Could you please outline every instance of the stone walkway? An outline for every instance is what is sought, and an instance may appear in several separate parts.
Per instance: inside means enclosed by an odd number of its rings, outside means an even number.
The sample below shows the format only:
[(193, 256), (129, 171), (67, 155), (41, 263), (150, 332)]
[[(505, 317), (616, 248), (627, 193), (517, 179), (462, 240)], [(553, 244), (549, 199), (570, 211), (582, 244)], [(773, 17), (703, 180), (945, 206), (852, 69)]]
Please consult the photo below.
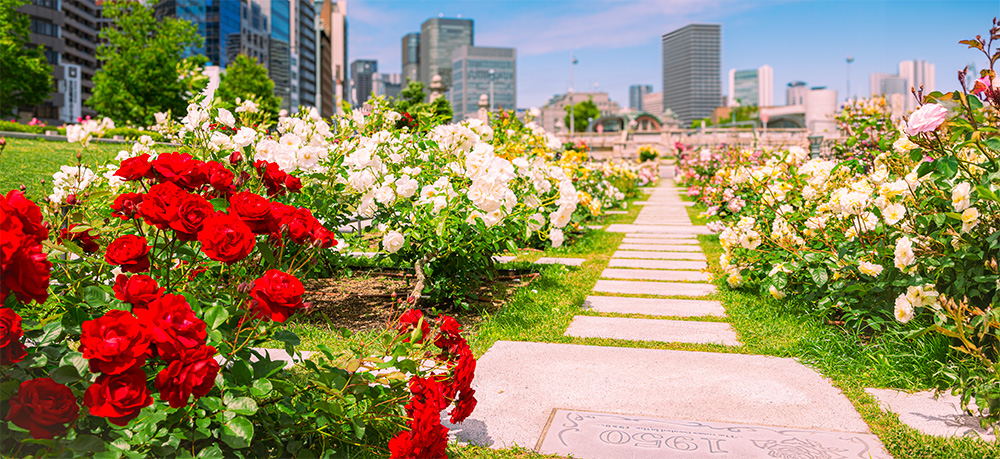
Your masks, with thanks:
[[(499, 341), (479, 359), (474, 384), (479, 403), (471, 418), (462, 424), (449, 426), (459, 441), (502, 448), (517, 445), (543, 453), (595, 459), (676, 457), (691, 458), (754, 458), (789, 457), (886, 458), (890, 457), (847, 399), (822, 376), (793, 359), (734, 353), (699, 352), (590, 345)], [(595, 314), (576, 316), (565, 332), (565, 336), (630, 343), (643, 342), (688, 343), (716, 346), (720, 350), (740, 348), (739, 336), (725, 320), (724, 306), (711, 297), (717, 290), (702, 270), (708, 267), (696, 235), (709, 233), (705, 228), (692, 225), (679, 189), (666, 182), (652, 190), (633, 224), (611, 224), (605, 231), (626, 233), (583, 307)]]

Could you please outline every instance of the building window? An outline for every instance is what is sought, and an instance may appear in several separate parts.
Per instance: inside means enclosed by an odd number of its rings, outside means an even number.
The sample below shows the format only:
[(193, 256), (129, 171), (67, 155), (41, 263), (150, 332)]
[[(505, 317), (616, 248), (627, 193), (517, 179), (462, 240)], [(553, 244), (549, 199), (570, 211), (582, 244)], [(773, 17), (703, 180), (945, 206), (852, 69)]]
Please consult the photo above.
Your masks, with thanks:
[(36, 6), (42, 7), (55, 10), (58, 10), (58, 0), (32, 0), (32, 4)]
[(56, 24), (36, 18), (32, 17), (31, 22), (30, 31), (33, 33), (50, 36), (57, 37), (59, 36), (59, 28)]

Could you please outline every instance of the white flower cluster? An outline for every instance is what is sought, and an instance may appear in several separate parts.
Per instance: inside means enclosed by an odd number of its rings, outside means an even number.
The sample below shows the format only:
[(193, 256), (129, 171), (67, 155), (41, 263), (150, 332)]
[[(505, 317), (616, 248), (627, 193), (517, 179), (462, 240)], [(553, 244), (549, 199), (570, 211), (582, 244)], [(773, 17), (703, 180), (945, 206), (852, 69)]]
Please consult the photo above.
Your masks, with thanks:
[(83, 166), (75, 166), (63, 165), (59, 171), (53, 174), (53, 192), (48, 198), (49, 202), (60, 204), (65, 202), (69, 196), (74, 195), (83, 191), (100, 178), (93, 170)]
[(85, 146), (87, 146), (93, 137), (101, 137), (107, 130), (116, 128), (114, 122), (109, 118), (105, 117), (99, 121), (95, 119), (89, 119), (83, 120), (81, 124), (71, 125), (66, 125), (66, 131), (67, 141), (71, 143), (79, 142)]
[[(254, 146), (254, 160), (261, 160), (276, 163), (281, 170), (287, 173), (301, 171), (309, 173), (326, 171), (322, 164), (328, 159), (329, 145), (328, 139), (331, 135), (330, 125), (323, 121), (315, 107), (294, 117), (280, 116), (277, 127), (279, 135), (277, 139), (270, 137), (263, 137)], [(242, 126), (232, 138), (220, 132), (213, 133), (213, 144), (218, 139), (220, 147), (239, 148), (248, 146), (255, 141), (258, 134), (252, 129)]]

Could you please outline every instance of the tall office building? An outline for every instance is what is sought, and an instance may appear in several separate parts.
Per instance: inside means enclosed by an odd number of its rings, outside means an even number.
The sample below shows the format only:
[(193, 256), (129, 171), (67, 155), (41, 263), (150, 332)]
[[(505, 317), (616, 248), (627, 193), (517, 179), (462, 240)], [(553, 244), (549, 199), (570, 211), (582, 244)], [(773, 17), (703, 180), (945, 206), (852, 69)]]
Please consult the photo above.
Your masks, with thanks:
[(401, 74), (397, 73), (376, 73), (372, 75), (372, 88), (371, 97), (382, 96), (386, 98), (397, 98), (402, 89), (403, 78)]
[(786, 92), (786, 105), (804, 105), (809, 89), (805, 82), (799, 81), (787, 83)]
[(330, 62), (332, 75), (333, 110), (336, 114), (342, 110), (342, 101), (349, 100), (348, 71), (348, 52), (347, 21), (346, 17), (347, 11), (347, 2), (343, 0), (325, 0), (320, 10), (325, 29), (330, 38)]
[(402, 76), (405, 81), (420, 81), (419, 73), (420, 57), (420, 32), (414, 32), (406, 35), (402, 38)]
[(318, 64), (317, 86), (317, 107), (319, 110), (320, 116), (325, 118), (333, 116), (335, 113), (334, 103), (335, 99), (334, 94), (336, 86), (334, 82), (332, 66), (331, 49), (332, 43), (330, 35), (324, 22), (318, 14), (316, 20), (316, 27), (318, 42), (316, 59)]
[(764, 107), (773, 106), (773, 70), (768, 64), (757, 69), (749, 70), (739, 70), (731, 69), (729, 73), (729, 95), (727, 101), (727, 106), (734, 107), (738, 105)]
[(682, 126), (690, 125), (693, 120), (708, 117), (721, 101), (720, 65), (721, 55), (721, 24), (690, 24), (662, 36), (662, 50), (663, 106), (672, 110), (676, 113)]
[(353, 107), (361, 107), (372, 95), (373, 75), (377, 73), (377, 61), (373, 60), (359, 60), (352, 61), (350, 68), (350, 72), (351, 98)]
[(428, 88), (434, 75), (440, 75), (444, 85), (449, 89), (452, 84), (452, 71), (453, 53), (456, 48), (467, 45), (474, 46), (473, 28), (473, 21), (468, 19), (432, 18), (425, 21), (421, 27), (420, 39), (419, 78)]
[(490, 105), (494, 109), (516, 110), (516, 50), (512, 48), (462, 46), (454, 49), (452, 63), (452, 76), (453, 80), (450, 90), (450, 100), (455, 120), (476, 116), (478, 110), (478, 102), (481, 95), (493, 96)]
[(643, 99), (645, 95), (653, 92), (651, 85), (631, 85), (629, 88), (629, 108), (635, 111), (644, 111)]
[(302, 106), (311, 107), (317, 106), (316, 96), (317, 82), (317, 36), (315, 26), (315, 12), (313, 0), (297, 0), (296, 18), (297, 24), (298, 80), (298, 87), (299, 93), (298, 104)]
[(917, 106), (917, 100), (910, 92), (912, 88), (918, 91), (923, 85), (923, 94), (928, 94), (936, 89), (935, 84), (935, 65), (921, 60), (908, 60), (902, 61), (898, 64), (898, 75), (906, 80), (905, 97), (905, 110), (909, 111), (914, 110)]
[(95, 110), (82, 104), (92, 95), (93, 77), (99, 66), (96, 56), (100, 29), (106, 22), (101, 19), (101, 7), (92, 0), (34, 0), (18, 8), (18, 13), (28, 15), (30, 23), (28, 40), (31, 46), (43, 45), (44, 56), (52, 67), (54, 87), (48, 99), (39, 106), (20, 108), (19, 117), (26, 121), (34, 117), (50, 125), (76, 122), (79, 116), (96, 116)]
[(268, 67), (269, 75), (274, 82), (274, 94), (282, 99), (281, 109), (292, 110), (291, 73), (291, 32), (292, 28), (290, 0), (264, 0), (264, 9), (270, 11), (270, 27), (268, 51), (269, 58)]
[(245, 1), (240, 3), (241, 13), (241, 29), (240, 38), (235, 49), (227, 47), (228, 61), (234, 60), (237, 54), (245, 54), (263, 65), (267, 66), (269, 61), (269, 27), (267, 14), (257, 1), (249, 2)]
[(900, 76), (881, 73), (872, 73), (869, 78), (871, 96), (885, 96), (888, 98), (895, 94), (899, 94), (905, 97), (909, 96), (909, 90), (906, 79)]

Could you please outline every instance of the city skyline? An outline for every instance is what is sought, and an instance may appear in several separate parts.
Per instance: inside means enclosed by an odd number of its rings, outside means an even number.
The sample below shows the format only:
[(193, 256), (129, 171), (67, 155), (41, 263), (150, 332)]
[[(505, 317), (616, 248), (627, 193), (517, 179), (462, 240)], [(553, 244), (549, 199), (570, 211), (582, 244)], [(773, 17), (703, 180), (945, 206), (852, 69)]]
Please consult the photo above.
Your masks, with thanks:
[[(354, 0), (347, 19), (351, 21), (350, 56), (378, 60), (385, 72), (401, 72), (400, 38), (417, 29), (424, 20), (437, 17), (470, 19), (475, 22), (477, 46), (511, 47), (518, 50), (518, 101), (521, 108), (542, 105), (553, 96), (569, 89), (571, 49), (579, 60), (575, 70), (575, 91), (607, 91), (612, 99), (627, 106), (630, 85), (654, 83), (653, 91), (662, 91), (660, 45), (662, 34), (695, 22), (723, 24), (720, 80), (723, 94), (728, 94), (727, 74), (730, 68), (750, 69), (769, 64), (774, 69), (775, 105), (785, 104), (783, 88), (791, 81), (805, 81), (809, 87), (823, 86), (837, 91), (841, 102), (845, 96), (847, 64), (844, 59), (850, 54), (851, 92), (856, 98), (869, 95), (868, 81), (870, 73), (893, 73), (900, 61), (917, 59), (935, 64), (938, 91), (958, 89), (957, 71), (972, 62), (980, 69), (987, 67), (985, 58), (957, 42), (985, 32), (993, 16), (1000, 16), (1000, 6), (994, 1), (805, 1), (782, 0), (738, 2), (732, 0), (624, 1), (615, 0), (527, 2), (496, 1), (474, 2), (417, 2)], [(928, 20), (961, 11), (962, 17), (983, 18), (981, 23)], [(932, 34), (913, 25), (923, 23), (934, 30)]]

